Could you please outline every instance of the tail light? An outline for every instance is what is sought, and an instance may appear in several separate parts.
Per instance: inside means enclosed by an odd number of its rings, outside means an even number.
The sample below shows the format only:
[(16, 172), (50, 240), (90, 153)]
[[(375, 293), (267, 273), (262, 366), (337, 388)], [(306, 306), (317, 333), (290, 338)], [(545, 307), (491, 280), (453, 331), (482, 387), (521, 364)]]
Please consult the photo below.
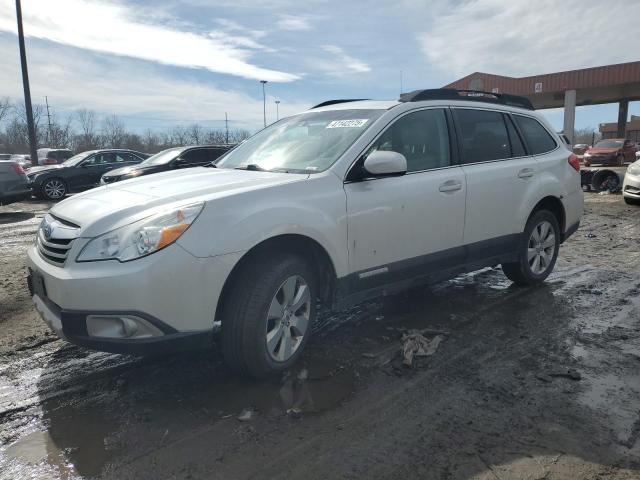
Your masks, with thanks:
[(575, 154), (572, 153), (569, 157), (568, 160), (569, 165), (578, 172), (580, 171), (580, 164), (578, 158)]
[(23, 169), (20, 165), (16, 163), (16, 164), (13, 165), (14, 171), (19, 175), (26, 175), (25, 171)]

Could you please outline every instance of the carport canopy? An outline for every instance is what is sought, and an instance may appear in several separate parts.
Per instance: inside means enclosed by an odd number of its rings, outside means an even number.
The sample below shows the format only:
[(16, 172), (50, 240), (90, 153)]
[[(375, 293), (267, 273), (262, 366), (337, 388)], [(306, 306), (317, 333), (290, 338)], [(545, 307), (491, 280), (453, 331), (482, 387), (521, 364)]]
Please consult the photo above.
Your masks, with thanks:
[(442, 87), (447, 88), (463, 89), (513, 94), (528, 98), (536, 109), (564, 108), (564, 132), (573, 143), (575, 119), (575, 106), (581, 106), (614, 103), (619, 103), (617, 130), (617, 137), (624, 137), (629, 101), (640, 100), (640, 61), (554, 73), (517, 78), (478, 72), (473, 73)]

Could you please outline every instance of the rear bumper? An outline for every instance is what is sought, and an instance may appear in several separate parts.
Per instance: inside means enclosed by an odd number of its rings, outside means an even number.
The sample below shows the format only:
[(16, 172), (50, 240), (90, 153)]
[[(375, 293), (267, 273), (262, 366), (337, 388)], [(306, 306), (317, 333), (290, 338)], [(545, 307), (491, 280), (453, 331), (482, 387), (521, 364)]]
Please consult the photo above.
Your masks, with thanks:
[(32, 194), (31, 189), (25, 189), (27, 190), (13, 191), (7, 194), (0, 195), (0, 205), (2, 205), (22, 201), (30, 198)]
[(624, 197), (640, 200), (640, 175), (631, 175), (626, 172), (623, 183), (623, 188), (622, 192)]
[[(35, 293), (31, 274), (27, 278), (28, 287), (36, 309), (47, 325), (61, 338), (80, 346), (96, 350), (122, 354), (126, 354), (146, 356), (198, 349), (204, 349), (211, 346), (214, 332), (210, 330), (198, 332), (179, 332), (172, 327), (144, 312), (133, 311), (83, 311), (62, 309), (44, 295)], [(92, 337), (89, 333), (87, 327), (87, 317), (97, 315), (122, 316), (133, 316), (142, 318), (162, 332), (162, 336), (134, 339), (126, 339), (99, 337)]]

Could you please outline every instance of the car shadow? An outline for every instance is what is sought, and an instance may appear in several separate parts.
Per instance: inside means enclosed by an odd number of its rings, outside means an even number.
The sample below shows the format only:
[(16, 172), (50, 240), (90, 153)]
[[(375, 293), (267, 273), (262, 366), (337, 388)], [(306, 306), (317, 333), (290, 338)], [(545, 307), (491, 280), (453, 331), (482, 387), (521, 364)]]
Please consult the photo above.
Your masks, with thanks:
[(32, 212), (0, 212), (0, 224), (8, 224), (22, 222), (34, 218), (35, 214)]

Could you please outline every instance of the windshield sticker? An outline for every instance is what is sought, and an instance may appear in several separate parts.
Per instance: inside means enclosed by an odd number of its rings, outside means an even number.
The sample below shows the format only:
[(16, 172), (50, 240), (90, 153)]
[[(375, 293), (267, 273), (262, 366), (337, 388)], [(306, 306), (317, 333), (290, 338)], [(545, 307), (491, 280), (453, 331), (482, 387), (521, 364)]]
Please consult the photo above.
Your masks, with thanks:
[(332, 128), (359, 128), (364, 126), (368, 121), (368, 119), (352, 119), (348, 120), (341, 120), (331, 121), (326, 127), (327, 129)]

